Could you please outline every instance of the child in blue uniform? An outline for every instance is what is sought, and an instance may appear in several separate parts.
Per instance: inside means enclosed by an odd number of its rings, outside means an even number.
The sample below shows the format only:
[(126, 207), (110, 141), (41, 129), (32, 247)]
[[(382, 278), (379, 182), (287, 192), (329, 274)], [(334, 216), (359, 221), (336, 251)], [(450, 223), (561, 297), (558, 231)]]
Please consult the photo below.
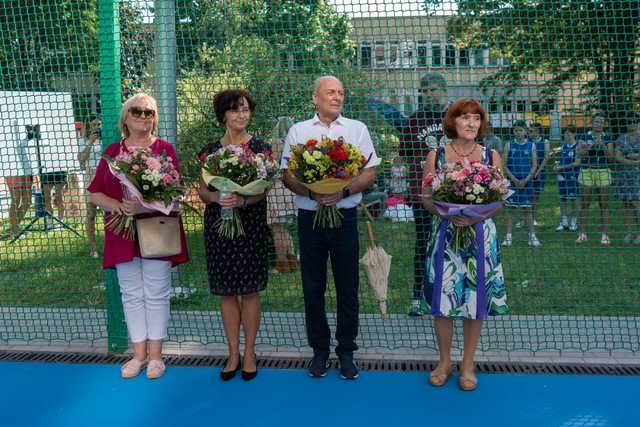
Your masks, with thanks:
[(563, 145), (561, 146), (560, 161), (553, 169), (558, 173), (557, 177), (558, 189), (560, 200), (560, 210), (561, 216), (559, 224), (555, 231), (562, 231), (566, 229), (573, 231), (577, 231), (578, 199), (578, 178), (580, 170), (580, 166), (577, 157), (578, 143), (576, 139), (576, 128), (571, 126), (565, 129), (563, 136)]
[(535, 145), (537, 161), (537, 167), (533, 179), (533, 192), (532, 209), (534, 221), (534, 225), (543, 225), (536, 222), (536, 211), (540, 199), (540, 195), (544, 192), (544, 188), (546, 176), (545, 169), (548, 160), (551, 153), (550, 144), (548, 140), (542, 135), (542, 125), (539, 123), (533, 123), (529, 129), (529, 137)]
[(533, 191), (533, 178), (537, 168), (537, 157), (534, 143), (527, 136), (527, 127), (525, 121), (516, 121), (513, 126), (513, 139), (505, 144), (503, 156), (504, 171), (507, 178), (511, 181), (514, 192), (505, 203), (507, 207), (507, 232), (502, 246), (512, 246), (512, 232), (513, 216), (516, 212), (523, 216), (525, 224), (529, 229), (528, 245), (536, 247), (541, 245), (535, 234), (533, 219), (532, 201), (534, 196)]

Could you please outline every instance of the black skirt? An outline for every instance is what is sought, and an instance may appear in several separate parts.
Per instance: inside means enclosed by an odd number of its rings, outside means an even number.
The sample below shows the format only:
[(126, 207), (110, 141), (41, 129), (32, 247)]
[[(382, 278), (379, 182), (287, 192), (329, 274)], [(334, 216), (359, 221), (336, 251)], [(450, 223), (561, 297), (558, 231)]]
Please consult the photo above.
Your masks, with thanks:
[(260, 292), (266, 288), (268, 277), (268, 228), (266, 220), (267, 203), (264, 199), (259, 202), (243, 208), (236, 208), (240, 215), (245, 235), (229, 239), (219, 235), (214, 224), (220, 217), (220, 206), (216, 203), (207, 204), (204, 217), (204, 236), (209, 284), (212, 294), (225, 296), (244, 295)]

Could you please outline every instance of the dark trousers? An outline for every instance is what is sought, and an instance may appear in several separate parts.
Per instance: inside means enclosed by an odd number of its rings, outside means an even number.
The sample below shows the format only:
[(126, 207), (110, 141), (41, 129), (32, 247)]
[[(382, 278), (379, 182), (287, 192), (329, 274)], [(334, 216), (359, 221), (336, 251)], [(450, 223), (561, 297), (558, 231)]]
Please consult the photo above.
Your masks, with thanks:
[(357, 350), (356, 339), (358, 331), (359, 302), (358, 298), (359, 278), (358, 264), (359, 246), (356, 209), (341, 209), (343, 216), (341, 227), (335, 229), (313, 228), (314, 211), (298, 210), (298, 224), (301, 270), (305, 308), (305, 318), (308, 342), (315, 351), (328, 351), (330, 347), (330, 332), (325, 309), (325, 295), (327, 284), (327, 261), (330, 257), (337, 298), (337, 322), (336, 339), (338, 343), (336, 353), (350, 353)]
[(421, 299), (424, 282), (426, 258), (430, 238), (432, 229), (432, 214), (424, 208), (422, 204), (417, 202), (412, 202), (411, 205), (413, 212), (416, 231), (415, 235), (414, 264), (414, 270), (413, 299)]

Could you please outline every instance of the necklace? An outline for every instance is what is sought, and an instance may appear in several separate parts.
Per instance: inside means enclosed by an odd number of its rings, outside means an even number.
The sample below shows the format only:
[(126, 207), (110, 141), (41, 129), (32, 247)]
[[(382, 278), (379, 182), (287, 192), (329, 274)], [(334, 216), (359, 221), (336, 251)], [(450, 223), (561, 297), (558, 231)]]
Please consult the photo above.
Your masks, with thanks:
[(455, 143), (450, 143), (449, 145), (458, 156), (462, 158), (467, 158), (472, 154), (473, 154), (476, 148), (476, 144), (474, 143), (472, 148), (470, 152), (465, 154), (466, 153), (460, 153), (456, 148), (454, 144)]

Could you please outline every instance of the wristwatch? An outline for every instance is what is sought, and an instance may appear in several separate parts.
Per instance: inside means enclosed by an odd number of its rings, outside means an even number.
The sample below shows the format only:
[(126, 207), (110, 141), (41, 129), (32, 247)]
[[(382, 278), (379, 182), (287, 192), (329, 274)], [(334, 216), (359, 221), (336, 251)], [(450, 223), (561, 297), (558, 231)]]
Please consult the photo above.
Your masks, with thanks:
[(351, 192), (349, 188), (347, 187), (345, 187), (342, 192), (343, 198), (346, 198), (350, 196), (351, 194)]

